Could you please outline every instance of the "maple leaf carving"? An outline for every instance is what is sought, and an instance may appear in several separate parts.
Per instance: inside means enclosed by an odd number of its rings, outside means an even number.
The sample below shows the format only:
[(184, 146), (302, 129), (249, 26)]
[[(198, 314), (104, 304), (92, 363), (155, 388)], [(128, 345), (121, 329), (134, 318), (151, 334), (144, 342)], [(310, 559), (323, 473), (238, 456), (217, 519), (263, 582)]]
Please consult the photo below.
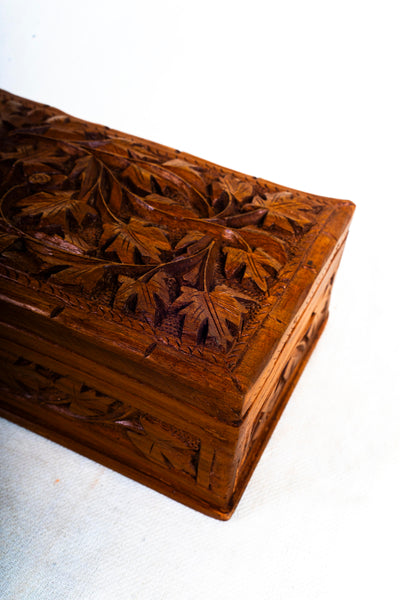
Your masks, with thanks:
[(61, 404), (65, 404), (67, 408), (74, 416), (94, 420), (99, 417), (102, 420), (109, 420), (114, 421), (119, 417), (123, 416), (123, 409), (121, 410), (122, 403), (114, 400), (107, 396), (91, 388), (82, 385), (80, 390), (76, 389), (71, 390), (71, 395), (68, 395)]
[[(210, 242), (210, 238), (203, 233), (195, 230), (193, 231), (189, 231), (177, 244), (175, 248), (177, 250), (185, 250), (190, 253), (196, 252)], [(204, 240), (205, 244), (199, 243), (203, 241)]]
[(77, 160), (73, 169), (70, 175), (71, 178), (75, 178), (79, 177), (81, 184), (79, 194), (79, 199), (86, 202), (90, 197), (96, 185), (99, 185), (100, 181), (100, 170), (96, 160), (93, 156), (87, 155)]
[(67, 191), (47, 192), (42, 191), (22, 199), (15, 204), (21, 209), (20, 214), (24, 216), (36, 216), (40, 215), (55, 224), (64, 225), (67, 213), (69, 211), (80, 224), (87, 213), (92, 209), (77, 198), (76, 199), (74, 190)]
[(104, 274), (104, 264), (96, 262), (88, 262), (87, 264), (70, 266), (51, 275), (52, 280), (69, 285), (80, 285), (86, 289), (93, 290)]
[(69, 158), (68, 154), (62, 151), (55, 153), (51, 147), (36, 149), (33, 145), (21, 144), (12, 152), (4, 153), (0, 153), (0, 160), (7, 160), (11, 159), (15, 160), (14, 165), (20, 162), (23, 166), (24, 173), (27, 175), (34, 173), (36, 171), (45, 171), (51, 167), (57, 169), (63, 168), (64, 164)]
[[(26, 393), (26, 388), (28, 388), (40, 396), (42, 390), (44, 390), (59, 377), (56, 373), (42, 367), (30, 361), (27, 361), (21, 357), (13, 364), (12, 369), (15, 380), (17, 383), (22, 380), (24, 384)], [(23, 376), (21, 378), (21, 372), (23, 372)]]
[(177, 299), (174, 304), (185, 317), (183, 326), (183, 330), (190, 334), (197, 336), (198, 343), (204, 341), (209, 336), (214, 338), (218, 344), (226, 348), (234, 340), (228, 325), (228, 322), (240, 329), (242, 322), (243, 315), (247, 313), (247, 308), (237, 300), (240, 299), (252, 300), (247, 296), (224, 285), (218, 285), (212, 292), (205, 290), (200, 291), (192, 287), (182, 286), (182, 293)]
[(275, 273), (279, 271), (282, 265), (274, 258), (260, 248), (245, 250), (240, 248), (230, 247), (226, 247), (222, 249), (226, 255), (225, 272), (228, 278), (234, 277), (244, 268), (243, 279), (249, 279), (255, 283), (260, 290), (266, 293), (267, 287), (266, 278), (269, 274), (265, 267), (271, 267)]
[(141, 456), (168, 467), (183, 471), (195, 478), (196, 475), (196, 466), (193, 460), (194, 454), (199, 450), (199, 441), (190, 437), (187, 433), (177, 430), (166, 423), (148, 415), (137, 415), (133, 430), (126, 429), (126, 433), (134, 448)]
[(152, 173), (143, 166), (138, 163), (132, 162), (123, 170), (121, 174), (123, 178), (127, 180), (135, 186), (152, 193)]
[[(286, 263), (284, 284), (307, 249), (310, 240), (307, 234), (319, 212), (324, 220), (332, 206), (323, 199), (269, 184), (143, 140), (105, 129), (20, 100), (4, 104), (3, 95), (0, 102), (5, 107), (0, 156), (1, 218), (7, 226), (6, 234), (0, 235), (0, 254), (49, 287), (67, 287), (66, 301), (81, 294), (92, 303), (110, 305), (139, 319), (141, 328), (149, 332), (163, 320), (168, 336), (179, 335), (177, 323), (181, 314), (181, 324), (193, 347), (209, 338), (223, 350), (238, 337), (251, 299), (244, 295), (247, 289), (257, 298), (267, 293), (270, 284)], [(165, 339), (158, 338), (147, 346), (149, 354)]]
[(182, 159), (173, 159), (163, 163), (164, 166), (168, 166), (176, 169), (179, 170), (191, 172), (199, 177), (200, 177), (199, 173), (196, 170), (196, 166)]
[(36, 364), (35, 368), (41, 376), (43, 381), (47, 383), (46, 387), (47, 391), (45, 403), (53, 407), (57, 406), (60, 410), (68, 412), (72, 417), (93, 421), (108, 422), (112, 422), (125, 416), (126, 410), (122, 402), (113, 399), (98, 391), (83, 384), (80, 385), (66, 377), (62, 377), (43, 368)]
[(169, 198), (158, 194), (150, 194), (145, 197), (146, 202), (157, 209), (164, 211), (171, 212), (176, 216), (174, 217), (183, 218), (187, 217), (190, 218), (197, 218), (198, 214), (192, 209), (177, 202), (175, 202)]
[(196, 168), (196, 165), (192, 164), (185, 160), (177, 158), (179, 159), (173, 159), (163, 163), (163, 166), (167, 167), (171, 169), (184, 178), (191, 182), (193, 185), (198, 186), (198, 188), (203, 194), (205, 191), (205, 183), (203, 179)]
[(122, 190), (121, 186), (118, 181), (114, 180), (112, 181), (111, 190), (109, 196), (108, 203), (114, 213), (119, 214), (121, 209), (121, 206), (123, 198)]
[(115, 223), (105, 223), (101, 239), (99, 244), (108, 244), (107, 251), (114, 250), (118, 255), (121, 261), (125, 263), (133, 263), (135, 248), (144, 257), (148, 258), (155, 262), (159, 262), (160, 258), (160, 252), (170, 250), (170, 245), (166, 236), (162, 230), (153, 226), (146, 226), (146, 222), (136, 218), (131, 218), (128, 223), (121, 222)]
[(139, 313), (148, 318), (153, 322), (157, 322), (162, 308), (166, 308), (169, 303), (169, 292), (165, 274), (158, 270), (147, 282), (142, 279), (134, 280), (128, 277), (120, 275), (118, 280), (121, 284), (116, 294), (114, 302), (114, 307), (123, 308), (129, 306), (130, 309), (134, 304), (136, 314)]
[(243, 181), (231, 174), (228, 174), (220, 180), (220, 184), (223, 190), (234, 196), (239, 203), (243, 203), (243, 202), (251, 197), (253, 193), (253, 186), (249, 182)]
[(263, 228), (275, 226), (289, 233), (296, 233), (297, 229), (307, 229), (311, 227), (312, 223), (303, 213), (311, 210), (301, 200), (294, 198), (292, 193), (288, 192), (281, 192), (267, 197), (265, 199), (258, 195), (253, 198), (252, 203), (244, 208), (266, 208), (268, 212), (263, 222)]

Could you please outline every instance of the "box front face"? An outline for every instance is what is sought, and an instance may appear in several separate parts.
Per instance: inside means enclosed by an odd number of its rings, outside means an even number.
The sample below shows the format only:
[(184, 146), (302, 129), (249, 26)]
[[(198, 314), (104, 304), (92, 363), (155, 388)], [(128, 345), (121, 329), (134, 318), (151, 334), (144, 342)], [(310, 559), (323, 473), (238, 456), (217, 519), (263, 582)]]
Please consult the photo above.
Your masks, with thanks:
[[(261, 403), (259, 396), (273, 378), (269, 371), (324, 277), (337, 248), (342, 246), (353, 208), (352, 204), (309, 195), (225, 169), (163, 146), (69, 117), (52, 108), (1, 93), (2, 120), (0, 149), (1, 203), (0, 234), (0, 276), (5, 340), (11, 336), (14, 349), (6, 352), (10, 385), (24, 400), (38, 398), (37, 408), (50, 430), (52, 418), (61, 432), (63, 417), (76, 446), (86, 444), (95, 452), (100, 452), (97, 441), (104, 437), (104, 455), (144, 473), (168, 486), (179, 480), (181, 493), (225, 507), (236, 478), (245, 415), (256, 413)], [(124, 398), (115, 374), (132, 387), (134, 380), (143, 392)], [(90, 359), (99, 374), (91, 379)], [(51, 375), (47, 387), (44, 378), (47, 369)], [(60, 402), (43, 401), (60, 395)], [(51, 364), (57, 349), (57, 365)]]
[(110, 467), (203, 512), (222, 518), (229, 510), (234, 467), (233, 459), (239, 431), (235, 428), (228, 428), (206, 415), (186, 411), (165, 393), (160, 397), (135, 379), (102, 367), (100, 380), (97, 375), (98, 365), (89, 358), (78, 354), (66, 356), (63, 348), (42, 338), (39, 344), (36, 337), (24, 330), (0, 322), (1, 350), (0, 390), (2, 394), (1, 411), (3, 415)]

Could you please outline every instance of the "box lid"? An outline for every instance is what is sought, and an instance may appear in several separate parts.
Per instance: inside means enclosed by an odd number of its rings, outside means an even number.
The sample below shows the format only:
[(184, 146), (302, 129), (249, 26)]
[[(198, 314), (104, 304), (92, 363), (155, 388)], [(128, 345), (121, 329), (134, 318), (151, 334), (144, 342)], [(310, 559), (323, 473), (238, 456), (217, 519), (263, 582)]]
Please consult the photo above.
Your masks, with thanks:
[(316, 196), (235, 172), (173, 149), (68, 116), (58, 110), (1, 91), (0, 189), (1, 203), (0, 237), (2, 314), (5, 322), (28, 329), (81, 355), (88, 353), (100, 364), (107, 365), (200, 410), (231, 423), (239, 422), (259, 388), (261, 375), (268, 378), (268, 367), (278, 360), (279, 353), (334, 256), (343, 243), (354, 208), (353, 203)]

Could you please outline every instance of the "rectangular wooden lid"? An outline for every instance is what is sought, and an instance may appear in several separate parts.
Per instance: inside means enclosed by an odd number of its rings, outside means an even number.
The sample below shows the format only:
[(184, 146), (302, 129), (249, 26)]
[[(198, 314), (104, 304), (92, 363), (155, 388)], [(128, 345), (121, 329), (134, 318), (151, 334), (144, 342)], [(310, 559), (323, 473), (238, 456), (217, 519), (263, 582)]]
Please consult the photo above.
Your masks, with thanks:
[(333, 258), (343, 244), (354, 208), (353, 203), (308, 194), (229, 170), (176, 150), (74, 118), (52, 108), (0, 91), (1, 121), (0, 157), (1, 201), (0, 238), (2, 319), (62, 344), (75, 355), (90, 353), (100, 364), (134, 377), (143, 384), (175, 396), (179, 401), (233, 424), (242, 418), (257, 391), (261, 374), (272, 365)]

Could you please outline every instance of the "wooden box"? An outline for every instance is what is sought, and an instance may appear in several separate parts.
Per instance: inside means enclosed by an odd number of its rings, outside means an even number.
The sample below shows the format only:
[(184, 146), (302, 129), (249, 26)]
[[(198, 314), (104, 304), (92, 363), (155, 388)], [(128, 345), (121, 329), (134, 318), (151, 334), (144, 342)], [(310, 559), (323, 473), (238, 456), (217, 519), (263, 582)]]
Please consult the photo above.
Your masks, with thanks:
[(0, 243), (1, 321), (1, 414), (211, 516), (226, 520), (232, 513), (327, 319), (330, 294), (354, 208), (351, 202), (319, 197), (238, 173), (175, 150), (68, 116), (58, 110), (1, 92), (0, 192), (1, 200)]

